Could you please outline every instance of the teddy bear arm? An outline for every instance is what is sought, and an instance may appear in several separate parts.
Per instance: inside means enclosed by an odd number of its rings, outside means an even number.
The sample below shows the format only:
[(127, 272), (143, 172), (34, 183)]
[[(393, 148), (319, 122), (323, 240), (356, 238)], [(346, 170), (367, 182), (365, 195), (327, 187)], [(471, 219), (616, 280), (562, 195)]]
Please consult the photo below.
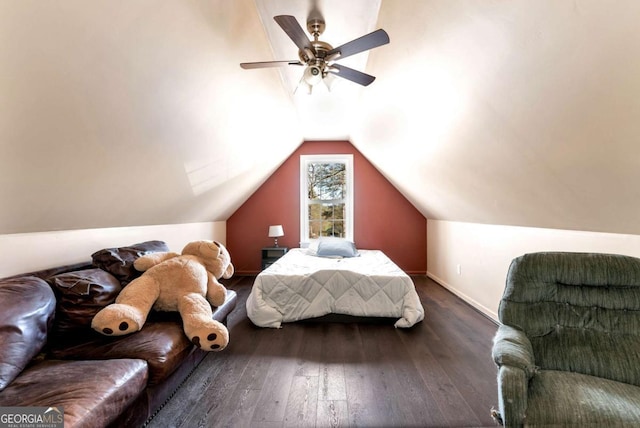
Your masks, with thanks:
[(134, 265), (135, 269), (142, 272), (147, 270), (154, 266), (172, 258), (178, 257), (180, 254), (173, 252), (160, 252), (156, 253), (152, 253), (144, 255), (140, 257), (134, 261)]
[(195, 293), (191, 293), (181, 297), (178, 302), (178, 310), (182, 317), (185, 334), (195, 345), (206, 351), (220, 351), (226, 347), (229, 341), (229, 334), (227, 328), (221, 323), (213, 319), (213, 315), (211, 307), (209, 303), (202, 295)]
[(226, 299), (226, 288), (222, 284), (218, 282), (214, 275), (209, 272), (208, 273), (207, 293), (206, 297), (207, 301), (212, 305), (217, 307), (222, 305)]
[(136, 307), (145, 314), (145, 318), (158, 298), (160, 293), (160, 283), (152, 276), (144, 275), (135, 279), (123, 288), (117, 297), (115, 303), (126, 304)]
[(154, 279), (143, 275), (129, 283), (121, 292), (116, 299), (115, 303), (107, 306), (98, 312), (94, 317), (91, 325), (93, 329), (105, 335), (112, 336), (119, 336), (129, 334), (140, 330), (143, 326), (150, 310), (159, 294), (159, 286)]

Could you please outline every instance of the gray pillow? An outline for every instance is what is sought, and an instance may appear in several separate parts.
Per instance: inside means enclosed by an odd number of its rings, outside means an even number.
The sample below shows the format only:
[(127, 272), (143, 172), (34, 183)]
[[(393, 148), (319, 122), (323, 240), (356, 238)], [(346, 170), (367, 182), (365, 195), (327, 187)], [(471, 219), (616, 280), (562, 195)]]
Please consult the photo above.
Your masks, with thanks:
[(354, 243), (350, 241), (342, 239), (327, 239), (325, 240), (321, 240), (318, 245), (317, 255), (324, 257), (357, 257), (359, 254)]

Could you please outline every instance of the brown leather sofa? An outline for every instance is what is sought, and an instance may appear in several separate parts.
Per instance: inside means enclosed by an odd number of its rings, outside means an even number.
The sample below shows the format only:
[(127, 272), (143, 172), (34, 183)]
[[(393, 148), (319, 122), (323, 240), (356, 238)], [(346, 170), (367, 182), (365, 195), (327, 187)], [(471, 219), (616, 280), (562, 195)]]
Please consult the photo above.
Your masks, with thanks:
[[(197, 348), (185, 336), (178, 313), (151, 313), (142, 331), (121, 337), (106, 337), (92, 330), (90, 324), (93, 315), (106, 305), (112, 303), (122, 287), (139, 274), (132, 266), (136, 257), (151, 251), (167, 251), (166, 245), (160, 241), (152, 241), (126, 247), (107, 249), (94, 253), (91, 262), (76, 264), (0, 279), (0, 407), (25, 406), (54, 407), (64, 409), (64, 427), (141, 427), (161, 408), (208, 353)], [(236, 304), (236, 294), (229, 289), (224, 305), (214, 309), (214, 319), (224, 323)]]

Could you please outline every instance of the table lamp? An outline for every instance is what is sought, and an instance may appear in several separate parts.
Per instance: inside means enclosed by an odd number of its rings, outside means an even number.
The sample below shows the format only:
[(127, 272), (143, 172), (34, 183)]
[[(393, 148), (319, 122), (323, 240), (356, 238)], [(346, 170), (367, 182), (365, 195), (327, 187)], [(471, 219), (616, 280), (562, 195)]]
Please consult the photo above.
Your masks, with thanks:
[(278, 242), (277, 238), (283, 236), (284, 236), (283, 226), (281, 225), (270, 225), (269, 228), (268, 236), (274, 238), (275, 242), (274, 243), (274, 247), (278, 247)]

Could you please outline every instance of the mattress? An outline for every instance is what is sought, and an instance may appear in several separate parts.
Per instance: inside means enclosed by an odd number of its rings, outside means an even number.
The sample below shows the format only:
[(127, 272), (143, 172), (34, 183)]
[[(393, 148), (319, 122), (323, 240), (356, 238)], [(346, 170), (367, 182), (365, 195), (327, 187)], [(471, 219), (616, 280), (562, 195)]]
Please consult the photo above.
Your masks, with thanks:
[(347, 258), (327, 258), (310, 255), (307, 249), (292, 249), (256, 277), (252, 290), (246, 303), (248, 317), (256, 326), (279, 328), (283, 322), (290, 322), (319, 317), (330, 314), (340, 314), (357, 316), (398, 318), (395, 327), (409, 328), (424, 318), (424, 310), (410, 277), (380, 250), (359, 250), (359, 256)]

